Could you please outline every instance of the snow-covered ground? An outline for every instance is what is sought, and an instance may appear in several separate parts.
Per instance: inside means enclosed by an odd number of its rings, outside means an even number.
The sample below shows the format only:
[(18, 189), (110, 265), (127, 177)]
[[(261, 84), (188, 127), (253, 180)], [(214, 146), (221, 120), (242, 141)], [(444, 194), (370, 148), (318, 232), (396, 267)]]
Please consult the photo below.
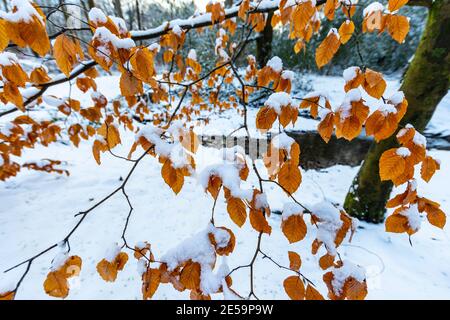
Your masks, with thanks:
[[(64, 167), (70, 171), (70, 177), (24, 170), (15, 177), (0, 184), (0, 270), (4, 270), (61, 240), (76, 223), (75, 214), (90, 207), (120, 184), (120, 178), (127, 174), (131, 164), (107, 154), (102, 154), (102, 165), (98, 166), (92, 156), (90, 144), (82, 143), (78, 149), (70, 145), (59, 143), (46, 148), (39, 147), (25, 152), (24, 161), (48, 158), (65, 160)], [(384, 233), (384, 225), (361, 224), (351, 243), (345, 242), (339, 250), (343, 258), (365, 267), (368, 275), (369, 299), (385, 298), (390, 299), (450, 299), (450, 227), (440, 230), (424, 222), (420, 231), (412, 237), (412, 247), (406, 235)], [(160, 176), (160, 166), (154, 158), (146, 158), (140, 163), (127, 186), (127, 191), (135, 209), (127, 233), (127, 239), (132, 244), (142, 241), (150, 242), (157, 258), (186, 238), (207, 227), (213, 203), (210, 196), (205, 194), (195, 178), (187, 178), (180, 194), (176, 197)], [(83, 258), (83, 267), (79, 277), (71, 279), (70, 299), (141, 299), (141, 280), (137, 270), (137, 261), (132, 257), (114, 284), (104, 282), (97, 273), (95, 267), (114, 243), (119, 243), (128, 208), (123, 196), (118, 194), (91, 213), (70, 240), (72, 253)], [(358, 167), (335, 166), (327, 169), (303, 171), (303, 183), (295, 196), (309, 206), (326, 198), (341, 204)], [(287, 250), (293, 250), (300, 253), (303, 261), (301, 272), (314, 282), (322, 293), (327, 293), (321, 278), (324, 273), (318, 267), (318, 257), (310, 255), (311, 242), (315, 237), (315, 229), (311, 228), (306, 238), (298, 243), (290, 245), (280, 230), (281, 216), (273, 214), (269, 221), (273, 229), (272, 236), (263, 236), (262, 249), (281, 264), (288, 265)], [(219, 197), (215, 213), (216, 226), (224, 225), (232, 229), (237, 239), (236, 250), (226, 259), (230, 268), (248, 263), (255, 248), (257, 233), (250, 226), (248, 219), (242, 229), (237, 228), (227, 215), (224, 199)], [(255, 269), (255, 291), (259, 298), (274, 299), (287, 299), (281, 283), (290, 274), (266, 260), (258, 259)], [(419, 193), (441, 203), (443, 210), (450, 213), (450, 190), (447, 186), (450, 179), (450, 152), (431, 150), (431, 155), (441, 160), (441, 167), (429, 184), (419, 181), (418, 187)], [(20, 299), (48, 299), (43, 289), (43, 283), (51, 263), (57, 251), (52, 251), (35, 261), (17, 296)], [(429, 128), (441, 132), (449, 129), (450, 99), (447, 95), (434, 116)], [(225, 115), (215, 117), (206, 129), (214, 133), (227, 133), (238, 125), (239, 118)], [(338, 103), (341, 90), (340, 78), (314, 77), (314, 90), (337, 91), (333, 103)], [(200, 147), (197, 157), (197, 165), (199, 169), (219, 159), (219, 150)], [(249, 278), (248, 270), (244, 269), (233, 273), (233, 288), (243, 294), (248, 294)], [(283, 192), (272, 185), (265, 186), (273, 210), (279, 210), (287, 199)], [(117, 81), (108, 76), (98, 81), (99, 90), (110, 98), (118, 95)], [(154, 298), (159, 299), (188, 298), (188, 292), (180, 293), (168, 285), (161, 285)], [(0, 274), (0, 290), (17, 281), (25, 267), (21, 267), (6, 274)], [(123, 144), (115, 149), (116, 153), (126, 155), (133, 139), (129, 134), (122, 137)], [(299, 119), (297, 129), (307, 130), (316, 126), (313, 120)], [(48, 91), (60, 95), (69, 88), (63, 85)], [(387, 84), (397, 89), (399, 81), (393, 80)], [(257, 182), (251, 175), (246, 188)], [(223, 296), (219, 294), (212, 297), (220, 300)]]

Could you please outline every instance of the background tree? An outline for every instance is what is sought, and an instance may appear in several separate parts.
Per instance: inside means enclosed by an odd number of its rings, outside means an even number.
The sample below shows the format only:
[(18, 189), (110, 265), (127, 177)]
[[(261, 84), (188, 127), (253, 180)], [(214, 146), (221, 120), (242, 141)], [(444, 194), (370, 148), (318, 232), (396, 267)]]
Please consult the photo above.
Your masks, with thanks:
[[(403, 91), (408, 102), (408, 110), (400, 125), (412, 124), (418, 131), (423, 131), (431, 118), (438, 104), (447, 93), (449, 88), (450, 66), (450, 0), (439, 0), (433, 1), (423, 0), (413, 1), (409, 1), (409, 5), (426, 6), (429, 10), (427, 24), (414, 57), (404, 77), (400, 90)], [(346, 197), (344, 206), (348, 213), (363, 220), (378, 223), (383, 221), (385, 212), (385, 206), (392, 189), (392, 182), (388, 181), (381, 182), (379, 175), (379, 160), (384, 151), (396, 146), (396, 139), (395, 135), (378, 143), (373, 143), (357, 175), (354, 180)]]

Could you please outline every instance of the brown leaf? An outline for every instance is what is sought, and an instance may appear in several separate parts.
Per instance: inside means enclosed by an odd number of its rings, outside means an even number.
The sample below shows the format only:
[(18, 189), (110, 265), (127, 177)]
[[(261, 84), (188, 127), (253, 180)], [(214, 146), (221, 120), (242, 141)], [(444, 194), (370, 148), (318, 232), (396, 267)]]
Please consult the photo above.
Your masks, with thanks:
[(305, 297), (305, 288), (303, 283), (299, 276), (291, 276), (287, 278), (286, 278), (283, 283), (284, 288), (288, 296), (293, 300), (303, 300)]
[(200, 285), (200, 277), (201, 267), (199, 263), (195, 262), (189, 261), (184, 267), (181, 272), (180, 277), (180, 281), (184, 286), (187, 289), (194, 290), (199, 289)]
[(301, 183), (302, 178), (301, 173), (299, 167), (292, 162), (292, 160), (288, 160), (282, 165), (280, 170), (278, 174), (278, 181), (283, 187), (288, 194), (293, 194), (297, 190)]
[(306, 235), (307, 231), (307, 228), (302, 216), (303, 215), (292, 215), (288, 217), (289, 218), (283, 220), (281, 226), (283, 232), (286, 237), (289, 241), (291, 243), (297, 242), (302, 240)]
[(161, 272), (159, 269), (149, 268), (144, 273), (142, 276), (142, 289), (143, 299), (146, 300), (152, 298), (152, 297), (158, 288), (161, 281)]
[(277, 114), (274, 109), (270, 108), (272, 107), (262, 106), (264, 107), (260, 108), (257, 114), (256, 119), (256, 128), (260, 129), (261, 130), (267, 130), (271, 128), (277, 117)]
[(288, 255), (290, 264), (290, 269), (297, 271), (301, 268), (301, 265), (302, 263), (300, 255), (297, 253), (292, 251), (288, 251)]
[(430, 156), (426, 156), (422, 163), (420, 172), (421, 176), (424, 181), (429, 182), (432, 177), (436, 171), (440, 169), (440, 165), (439, 162), (434, 159)]
[(231, 219), (235, 223), (240, 227), (245, 223), (247, 217), (246, 206), (244, 202), (241, 199), (230, 196), (227, 200), (227, 210)]
[(386, 180), (390, 180), (394, 179), (399, 176), (404, 172), (406, 164), (405, 163), (405, 159), (401, 156), (397, 154), (397, 148), (393, 148), (384, 152), (381, 156), (379, 162), (379, 169), (380, 177), (382, 181)]
[(328, 63), (333, 57), (339, 49), (341, 43), (338, 37), (335, 32), (330, 32), (316, 50), (315, 56), (316, 64), (320, 68)]
[(65, 275), (60, 271), (53, 271), (48, 274), (46, 279), (44, 283), (44, 289), (47, 294), (54, 297), (64, 298), (68, 296), (69, 290), (67, 279)]
[(315, 288), (308, 284), (306, 289), (306, 293), (305, 298), (307, 300), (324, 300), (323, 296), (318, 292)]

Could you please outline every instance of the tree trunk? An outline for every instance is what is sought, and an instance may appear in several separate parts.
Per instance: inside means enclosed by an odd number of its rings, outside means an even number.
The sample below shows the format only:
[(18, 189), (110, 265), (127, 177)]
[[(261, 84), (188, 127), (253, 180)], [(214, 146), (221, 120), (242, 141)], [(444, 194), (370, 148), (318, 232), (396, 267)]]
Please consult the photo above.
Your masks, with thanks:
[(271, 54), (272, 48), (273, 29), (271, 23), (272, 18), (273, 14), (273, 11), (270, 11), (267, 16), (266, 24), (264, 29), (258, 36), (256, 40), (256, 59), (258, 64), (260, 68), (264, 67), (269, 59)]
[(115, 14), (119, 17), (123, 19), (124, 18), (122, 9), (121, 2), (120, 0), (114, 0), (114, 4)]
[[(449, 90), (450, 64), (450, 0), (435, 0), (430, 7), (426, 26), (414, 57), (406, 73), (401, 88), (408, 102), (408, 110), (401, 122), (401, 126), (410, 123), (419, 131), (423, 131), (431, 118), (436, 107)], [(395, 136), (391, 137), (377, 144), (373, 143), (346, 197), (344, 206), (348, 213), (364, 221), (378, 223), (383, 221), (385, 212), (385, 206), (392, 189), (392, 182), (381, 182), (379, 176), (379, 158), (385, 150), (398, 146)]]

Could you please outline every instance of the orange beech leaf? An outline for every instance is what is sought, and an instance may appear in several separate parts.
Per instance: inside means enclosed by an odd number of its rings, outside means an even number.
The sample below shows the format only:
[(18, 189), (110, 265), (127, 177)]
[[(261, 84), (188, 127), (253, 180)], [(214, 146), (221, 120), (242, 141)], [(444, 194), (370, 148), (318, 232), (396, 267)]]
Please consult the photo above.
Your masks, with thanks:
[(385, 139), (391, 136), (396, 130), (398, 126), (398, 119), (395, 107), (390, 105), (386, 105), (382, 110), (377, 110), (368, 117), (365, 124), (366, 134), (368, 136), (373, 136), (377, 142), (381, 140)]
[(288, 255), (290, 264), (289, 268), (293, 270), (298, 271), (301, 267), (302, 262), (301, 259), (300, 255), (297, 253), (292, 251), (288, 251)]
[(352, 36), (353, 33), (355, 29), (355, 25), (354, 25), (353, 21), (349, 20), (345, 20), (341, 25), (338, 31), (340, 36), (340, 40), (342, 44), (344, 44), (348, 42)]
[(404, 16), (396, 15), (389, 15), (387, 18), (387, 30), (391, 37), (399, 43), (403, 43), (405, 38), (407, 35), (409, 31), (410, 27), (408, 18)]
[(53, 52), (56, 63), (59, 69), (68, 77), (69, 77), (74, 65), (81, 59), (83, 59), (83, 53), (78, 41), (73, 40), (64, 34), (60, 34), (55, 40), (53, 47)]
[(289, 241), (289, 243), (292, 243), (300, 241), (305, 237), (307, 232), (307, 228), (302, 216), (303, 215), (293, 214), (287, 218), (282, 220), (281, 227), (284, 234)]
[(377, 99), (381, 98), (386, 88), (386, 83), (381, 73), (377, 72), (374, 71), (368, 68), (367, 68), (365, 72), (365, 80), (363, 84), (363, 87), (366, 92), (371, 96)]
[(51, 79), (48, 75), (46, 70), (42, 67), (38, 67), (34, 69), (33, 70), (30, 75), (30, 81), (35, 84), (42, 84), (50, 81)]
[(3, 300), (14, 300), (15, 294), (13, 291), (7, 291), (9, 292), (0, 293), (0, 301)]
[[(340, 280), (340, 288), (337, 288), (333, 285), (334, 281), (334, 272), (340, 272), (340, 269), (346, 267), (341, 265), (341, 267), (333, 270), (324, 274), (323, 279), (327, 286), (328, 290), (328, 297), (333, 300), (342, 300), (346, 299), (351, 300), (362, 300), (366, 297), (367, 293), (367, 284), (365, 279), (359, 281), (354, 277), (350, 274), (348, 274), (344, 281)], [(339, 276), (342, 277), (346, 275), (344, 274)]]
[(53, 297), (55, 297), (64, 298), (68, 296), (69, 291), (69, 287), (67, 279), (63, 272), (59, 271), (53, 271), (48, 274), (46, 279), (44, 282), (44, 289), (47, 294)]
[(421, 176), (424, 181), (429, 182), (436, 171), (440, 169), (440, 163), (434, 159), (430, 156), (426, 156), (422, 163), (420, 172)]
[(398, 154), (398, 148), (393, 148), (384, 152), (381, 156), (379, 162), (379, 169), (380, 177), (382, 181), (387, 180), (391, 180), (396, 178), (402, 174), (405, 170), (405, 160), (403, 156)]
[(276, 112), (273, 108), (265, 106), (264, 106), (259, 109), (259, 110), (256, 117), (256, 128), (262, 130), (267, 130), (271, 128), (277, 117), (277, 113)]
[(301, 280), (299, 276), (290, 276), (284, 280), (283, 284), (285, 291), (291, 300), (303, 300), (305, 297), (305, 289), (303, 281)]
[(324, 270), (325, 270), (329, 268), (334, 265), (334, 262), (335, 256), (333, 256), (327, 253), (319, 259), (319, 266)]
[(215, 248), (216, 253), (219, 255), (229, 255), (234, 249), (236, 240), (234, 235), (232, 231), (229, 229), (225, 227), (217, 227), (217, 229), (219, 229), (223, 230), (228, 233), (229, 237), (229, 240), (225, 245), (221, 239), (216, 239), (216, 233), (211, 232), (207, 234), (211, 243)]
[(256, 231), (265, 233), (270, 234), (271, 234), (271, 227), (268, 223), (266, 219), (266, 218), (261, 210), (255, 210), (251, 209), (249, 214), (250, 222), (252, 226)]
[(120, 134), (118, 128), (114, 125), (108, 125), (105, 123), (98, 129), (97, 133), (102, 136), (103, 136), (106, 142), (106, 144), (107, 148), (111, 149), (121, 143)]
[(147, 268), (147, 269), (142, 275), (142, 288), (141, 288), (144, 300), (151, 299), (157, 290), (161, 281), (161, 273), (160, 269), (151, 268)]
[(9, 42), (9, 38), (7, 34), (7, 23), (5, 20), (1, 19), (0, 20), (0, 52), (4, 52), (2, 51), (8, 46)]
[(427, 213), (427, 218), (430, 223), (431, 224), (439, 228), (443, 229), (446, 223), (446, 214), (439, 208), (435, 206), (428, 206), (425, 210)]
[(364, 83), (365, 79), (365, 75), (364, 74), (359, 67), (350, 67), (345, 70), (343, 74), (344, 78), (346, 81), (346, 83), (344, 87), (345, 92), (348, 92), (349, 90), (357, 88)]
[(386, 208), (394, 208), (401, 205), (404, 206), (410, 203), (415, 203), (417, 199), (416, 181), (414, 180), (410, 180), (412, 181), (409, 181), (406, 189), (405, 192), (397, 195), (393, 198), (388, 201), (386, 205)]
[[(369, 108), (364, 104), (364, 100), (360, 99), (361, 100), (354, 100), (349, 102), (345, 102), (336, 112), (334, 119), (335, 121), (336, 135), (337, 139), (342, 137), (350, 141), (357, 137), (360, 133), (362, 129), (363, 124), (366, 120), (369, 113)], [(348, 94), (352, 93), (353, 91), (359, 89), (352, 89)]]
[(326, 115), (320, 122), (317, 129), (320, 135), (325, 142), (328, 143), (332, 135), (334, 128), (334, 113), (329, 111)]
[(148, 83), (150, 83), (155, 80), (153, 78), (155, 74), (154, 67), (154, 53), (145, 47), (143, 48), (139, 48), (135, 51), (131, 57), (130, 62), (132, 68), (132, 72), (135, 77), (142, 81)]
[(392, 12), (396, 11), (402, 7), (406, 4), (407, 4), (409, 0), (389, 0), (388, 5), (388, 9), (391, 13)]
[(301, 173), (299, 168), (292, 160), (288, 160), (282, 165), (278, 174), (278, 182), (282, 185), (286, 192), (290, 194), (294, 193), (297, 190), (301, 183), (302, 179)]
[(135, 246), (134, 251), (134, 257), (138, 260), (142, 258), (146, 257), (147, 253), (150, 252), (150, 261), (154, 261), (154, 257), (152, 252), (151, 251), (151, 247), (150, 243), (146, 242), (144, 242), (143, 245), (138, 246), (138, 245)]
[(124, 267), (128, 260), (128, 255), (123, 252), (119, 252), (112, 262), (105, 259), (102, 259), (97, 265), (97, 270), (99, 274), (103, 279), (104, 280), (108, 282), (113, 282), (116, 280), (118, 272), (119, 271), (123, 270)]
[(233, 197), (229, 197), (227, 200), (227, 210), (231, 219), (235, 223), (240, 227), (245, 223), (247, 217), (246, 206), (244, 202), (241, 199)]
[(181, 272), (180, 277), (180, 281), (184, 286), (187, 289), (193, 290), (201, 288), (200, 287), (200, 279), (201, 267), (199, 263), (195, 262), (189, 261), (184, 267)]
[(331, 60), (338, 50), (341, 44), (337, 30), (331, 29), (329, 33), (316, 50), (315, 57), (316, 63), (319, 68), (327, 64)]
[(398, 214), (393, 214), (388, 217), (387, 218), (385, 222), (385, 228), (386, 232), (399, 233), (403, 233), (408, 231), (409, 230), (409, 226), (408, 219), (406, 216)]
[(132, 73), (128, 72), (123, 72), (120, 78), (120, 86), (121, 94), (124, 96), (132, 96), (143, 93), (143, 89), (142, 82), (133, 75)]
[(336, 0), (327, 0), (324, 7), (324, 13), (328, 20), (334, 20), (335, 10), (338, 4), (338, 1)]
[(164, 180), (169, 187), (173, 190), (175, 194), (178, 194), (181, 190), (183, 186), (184, 182), (184, 176), (182, 170), (177, 168), (174, 168), (170, 159), (166, 159), (161, 169), (161, 174)]
[(305, 300), (324, 300), (324, 297), (313, 287), (309, 284), (308, 284), (306, 288)]

